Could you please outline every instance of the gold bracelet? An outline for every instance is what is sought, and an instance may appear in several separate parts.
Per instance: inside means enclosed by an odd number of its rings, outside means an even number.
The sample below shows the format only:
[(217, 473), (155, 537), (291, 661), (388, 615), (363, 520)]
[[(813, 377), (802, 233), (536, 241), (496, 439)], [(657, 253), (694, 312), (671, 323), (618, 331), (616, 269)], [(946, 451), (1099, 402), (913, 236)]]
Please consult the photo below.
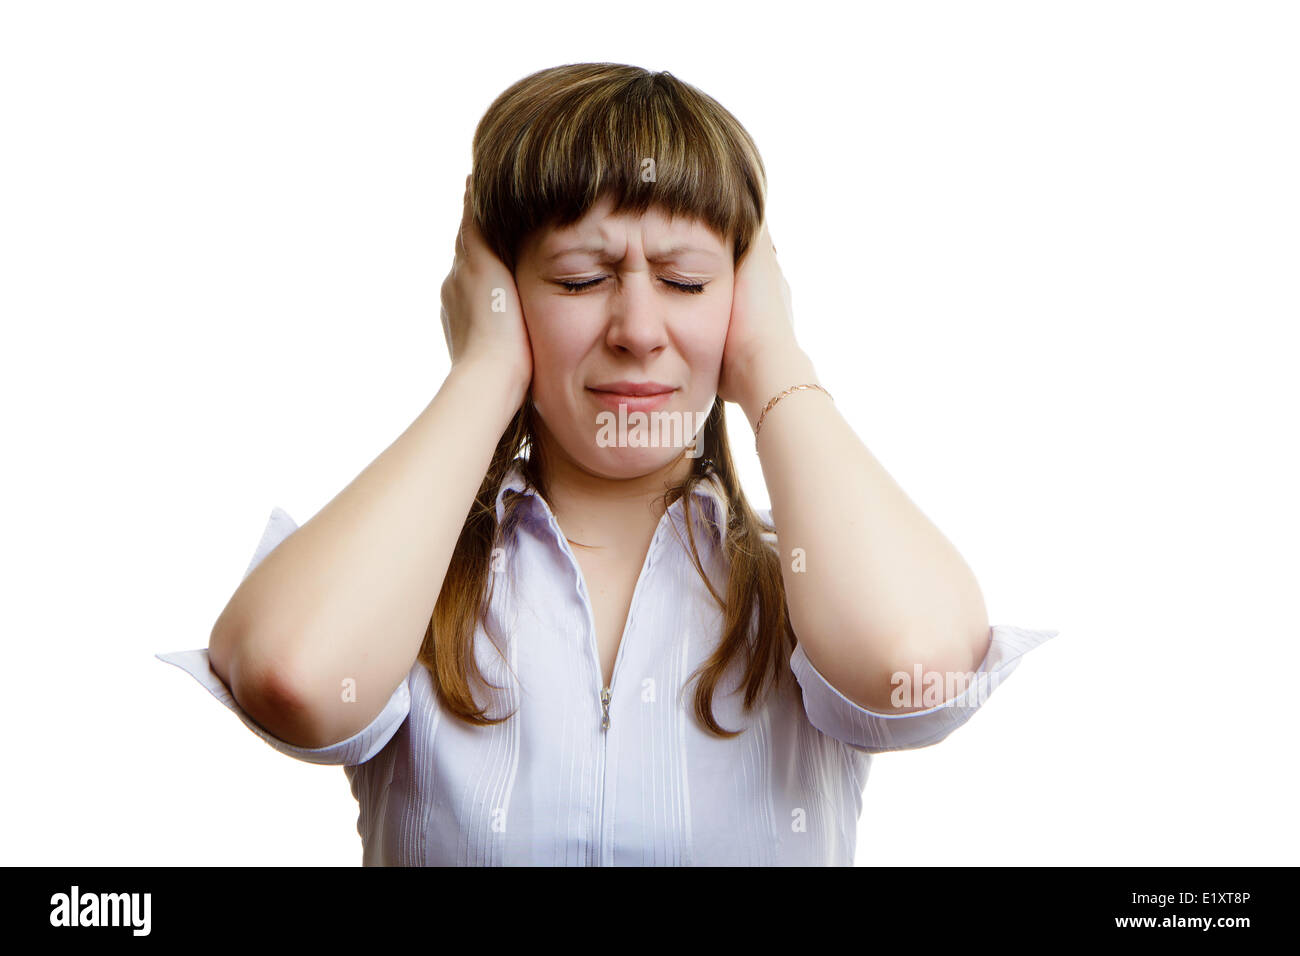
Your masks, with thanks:
[(793, 392), (802, 389), (817, 389), (822, 391), (834, 400), (828, 391), (820, 385), (816, 384), (800, 384), (787, 388), (769, 400), (764, 407), (755, 428), (755, 435), (756, 439), (763, 422), (764, 418), (770, 409), (784, 397)]

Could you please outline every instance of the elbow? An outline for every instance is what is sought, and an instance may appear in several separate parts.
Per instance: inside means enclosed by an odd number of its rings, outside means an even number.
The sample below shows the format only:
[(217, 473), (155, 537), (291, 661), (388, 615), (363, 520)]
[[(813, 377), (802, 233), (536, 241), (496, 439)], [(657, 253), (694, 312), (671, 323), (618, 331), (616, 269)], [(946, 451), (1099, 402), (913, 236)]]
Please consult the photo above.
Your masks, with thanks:
[(247, 677), (241, 690), (244, 696), (240, 701), (238, 690), (232, 689), (240, 705), (253, 720), (278, 739), (294, 746), (313, 749), (329, 745), (334, 739), (321, 732), (321, 725), (314, 708), (308, 703), (292, 673), (276, 666), (260, 671), (254, 669)]
[(259, 650), (258, 643), (215, 629), (209, 647), (209, 657), (212, 668), (227, 686), (239, 707), (257, 724), (277, 739), (294, 746), (314, 749), (333, 743), (322, 730), (318, 708), (304, 691), (305, 684), (301, 670), (290, 657), (269, 655)]

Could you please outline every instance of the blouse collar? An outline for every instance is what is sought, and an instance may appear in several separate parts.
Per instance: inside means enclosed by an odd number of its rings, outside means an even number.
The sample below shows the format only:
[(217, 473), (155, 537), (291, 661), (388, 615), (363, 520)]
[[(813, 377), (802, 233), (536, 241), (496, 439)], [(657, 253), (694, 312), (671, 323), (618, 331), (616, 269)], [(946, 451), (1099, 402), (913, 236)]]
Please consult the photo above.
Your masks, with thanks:
[[(707, 511), (712, 520), (697, 521), (706, 531), (722, 550), (725, 546), (727, 528), (728, 502), (727, 495), (716, 472), (710, 471), (707, 476), (696, 484), (693, 493), (697, 500)], [(513, 492), (534, 498), (545, 509), (546, 504), (528, 483), (522, 468), (521, 460), (516, 458), (512, 463), (498, 490), (495, 501), (495, 511), (498, 524), (503, 520), (506, 495)], [(679, 500), (673, 503), (669, 510), (681, 510), (683, 503)]]

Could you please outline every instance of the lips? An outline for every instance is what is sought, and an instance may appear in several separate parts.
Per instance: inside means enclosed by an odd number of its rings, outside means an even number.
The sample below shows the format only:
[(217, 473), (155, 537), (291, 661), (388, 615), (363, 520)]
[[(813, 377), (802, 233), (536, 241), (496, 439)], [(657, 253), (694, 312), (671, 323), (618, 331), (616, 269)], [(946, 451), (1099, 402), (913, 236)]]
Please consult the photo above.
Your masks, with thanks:
[(611, 393), (619, 395), (636, 397), (656, 395), (671, 392), (675, 390), (673, 386), (655, 382), (631, 382), (623, 380), (588, 387), (595, 391)]
[(600, 384), (599, 386), (589, 386), (588, 390), (596, 401), (608, 408), (617, 411), (620, 407), (624, 407), (630, 412), (637, 411), (650, 412), (667, 404), (676, 390), (674, 387), (654, 382), (643, 382), (639, 383), (620, 381)]

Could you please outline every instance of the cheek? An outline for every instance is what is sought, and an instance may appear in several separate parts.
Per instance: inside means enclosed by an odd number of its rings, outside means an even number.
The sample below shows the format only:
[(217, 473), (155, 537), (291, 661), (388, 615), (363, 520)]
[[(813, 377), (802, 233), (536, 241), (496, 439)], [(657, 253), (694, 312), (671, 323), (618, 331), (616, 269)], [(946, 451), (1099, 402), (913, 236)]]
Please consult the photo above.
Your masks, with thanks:
[(690, 349), (692, 362), (719, 362), (723, 356), (730, 320), (730, 298), (728, 297), (723, 303), (697, 317), (696, 321), (691, 324), (684, 345)]
[(525, 323), (535, 358), (558, 362), (575, 347), (575, 333), (579, 326), (575, 321), (571, 309), (566, 309), (564, 302), (551, 295), (526, 295), (521, 294), (521, 303), (523, 307)]
[[(553, 314), (540, 319), (537, 325), (538, 344), (534, 344), (534, 353), (537, 358), (553, 366), (557, 372), (572, 373), (599, 340), (598, 329), (593, 324), (576, 321), (573, 313), (563, 310), (553, 310)], [(528, 333), (533, 334), (531, 327)]]
[(720, 377), (725, 348), (729, 311), (711, 311), (706, 314), (697, 315), (692, 323), (683, 326), (676, 342), (683, 359), (689, 368), (692, 382), (691, 393), (694, 398), (701, 398), (715, 392)]
[(573, 381), (584, 357), (591, 351), (593, 340), (588, 323), (583, 323), (570, 304), (552, 296), (543, 296), (524, 303), (525, 318), (534, 360), (532, 387), (535, 405), (553, 427), (558, 427), (553, 416), (567, 414), (566, 409), (572, 404)]

